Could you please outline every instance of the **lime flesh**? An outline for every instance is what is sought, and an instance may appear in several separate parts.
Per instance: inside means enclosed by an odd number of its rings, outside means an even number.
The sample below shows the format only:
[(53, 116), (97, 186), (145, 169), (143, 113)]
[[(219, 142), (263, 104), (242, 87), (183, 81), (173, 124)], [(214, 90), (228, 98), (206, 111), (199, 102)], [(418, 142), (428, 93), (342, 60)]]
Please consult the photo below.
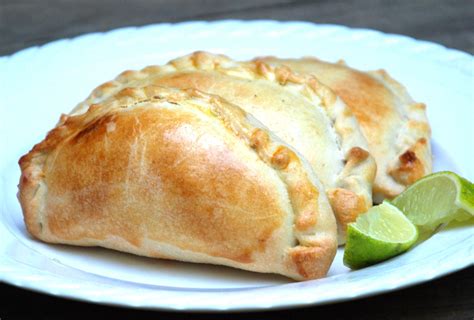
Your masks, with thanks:
[(474, 216), (474, 185), (470, 182), (454, 173), (450, 172), (440, 172), (424, 177), (416, 182), (391, 202), (406, 214), (405, 215), (423, 232), (431, 232), (439, 226), (439, 225), (453, 221), (464, 221)]
[(366, 213), (358, 217), (356, 222), (349, 224), (347, 232), (347, 240), (343, 258), (344, 264), (352, 269), (359, 269), (379, 262), (390, 258), (406, 251), (414, 244), (418, 237), (417, 229), (405, 216), (398, 208), (387, 202), (384, 202), (378, 206), (374, 206)]

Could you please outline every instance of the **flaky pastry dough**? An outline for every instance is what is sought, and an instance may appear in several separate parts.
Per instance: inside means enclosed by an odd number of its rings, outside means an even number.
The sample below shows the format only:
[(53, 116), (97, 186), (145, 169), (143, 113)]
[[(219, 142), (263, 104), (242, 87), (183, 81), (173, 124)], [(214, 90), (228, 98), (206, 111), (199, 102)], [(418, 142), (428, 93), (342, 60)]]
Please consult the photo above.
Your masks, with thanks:
[(220, 98), (191, 89), (185, 90), (149, 86), (137, 88), (125, 88), (80, 114), (62, 117), (56, 128), (49, 132), (46, 138), (20, 159), (22, 174), (19, 187), (19, 197), (28, 231), (37, 238), (47, 242), (87, 246), (99, 246), (146, 256), (194, 262), (224, 265), (252, 271), (281, 274), (299, 280), (319, 278), (327, 273), (337, 249), (337, 227), (329, 202), (310, 165), (294, 150), (279, 139), (250, 114)]
[(313, 75), (329, 87), (344, 100), (356, 117), (369, 144), (369, 150), (376, 160), (377, 166), (377, 173), (373, 189), (375, 202), (380, 202), (385, 198), (391, 199), (400, 193), (409, 185), (420, 178), (432, 172), (432, 157), (430, 143), (431, 132), (426, 113), (426, 106), (422, 103), (417, 103), (411, 98), (406, 89), (383, 70), (364, 72), (350, 68), (342, 61), (335, 64), (322, 61), (311, 57), (299, 59), (279, 59), (271, 57), (257, 59), (277, 66), (284, 65), (299, 73), (308, 73)]
[(330, 89), (311, 76), (298, 75), (285, 67), (273, 67), (263, 62), (236, 62), (225, 56), (201, 52), (196, 53), (176, 59), (163, 66), (150, 66), (138, 71), (125, 71), (115, 79), (96, 88), (88, 98), (74, 109), (71, 114), (80, 114), (92, 104), (97, 103), (124, 88), (141, 86), (150, 84), (180, 88), (193, 88), (220, 96), (252, 114), (287, 143), (296, 148), (310, 163), (326, 189), (339, 225), (339, 243), (344, 243), (347, 224), (355, 220), (358, 215), (366, 211), (372, 204), (372, 185), (375, 174), (375, 162), (367, 150), (368, 146), (355, 118), (342, 100), (335, 95)]

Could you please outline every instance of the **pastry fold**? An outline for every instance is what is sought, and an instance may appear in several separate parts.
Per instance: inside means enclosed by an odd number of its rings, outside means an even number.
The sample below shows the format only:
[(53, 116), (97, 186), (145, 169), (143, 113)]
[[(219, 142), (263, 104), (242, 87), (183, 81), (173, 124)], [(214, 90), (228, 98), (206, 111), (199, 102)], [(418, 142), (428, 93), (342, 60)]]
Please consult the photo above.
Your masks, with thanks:
[(430, 142), (431, 131), (426, 114), (426, 106), (422, 103), (415, 102), (402, 85), (392, 78), (383, 70), (364, 72), (349, 67), (342, 61), (336, 64), (326, 62), (310, 57), (299, 59), (281, 59), (270, 57), (256, 59), (277, 66), (287, 66), (299, 73), (307, 73), (313, 75), (330, 88), (343, 99), (356, 117), (369, 144), (369, 150), (376, 160), (377, 166), (377, 172), (373, 188), (373, 194), (375, 202), (379, 203), (385, 198), (391, 199), (403, 191), (406, 187), (422, 177), (432, 172), (432, 158)]
[(20, 159), (22, 174), (19, 187), (19, 197), (28, 231), (37, 238), (46, 242), (88, 246), (99, 246), (150, 257), (224, 265), (252, 271), (280, 274), (298, 280), (321, 278), (326, 274), (336, 253), (337, 243), (336, 223), (327, 197), (310, 164), (295, 150), (277, 137), (250, 114), (218, 97), (192, 89), (180, 90), (155, 86), (120, 88), (114, 93), (74, 115), (64, 116), (46, 138)]
[(225, 56), (201, 52), (196, 53), (176, 59), (163, 66), (150, 66), (138, 71), (125, 71), (115, 79), (96, 88), (88, 98), (74, 109), (71, 114), (81, 114), (92, 104), (97, 103), (124, 88), (141, 86), (150, 84), (177, 88), (192, 88), (220, 96), (252, 114), (284, 141), (293, 147), (307, 159), (326, 190), (338, 222), (339, 230), (339, 244), (344, 243), (347, 224), (355, 220), (359, 214), (367, 211), (372, 204), (372, 185), (375, 175), (375, 162), (368, 152), (368, 145), (356, 120), (345, 103), (327, 87), (311, 76), (297, 75), (286, 67), (273, 67), (263, 62), (237, 62)]

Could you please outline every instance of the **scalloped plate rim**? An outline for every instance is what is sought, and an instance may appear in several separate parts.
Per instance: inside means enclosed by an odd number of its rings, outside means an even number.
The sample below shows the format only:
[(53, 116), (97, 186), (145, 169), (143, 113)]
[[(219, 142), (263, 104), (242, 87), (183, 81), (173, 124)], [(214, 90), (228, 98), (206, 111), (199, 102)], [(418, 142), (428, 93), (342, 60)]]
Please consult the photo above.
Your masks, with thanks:
[(437, 49), (446, 50), (454, 54), (470, 58), (474, 57), (470, 53), (454, 48), (448, 47), (442, 44), (427, 40), (419, 39), (406, 35), (394, 33), (386, 33), (375, 29), (351, 27), (343, 25), (326, 23), (321, 24), (300, 20), (293, 20), (283, 21), (267, 19), (244, 20), (238, 19), (225, 19), (221, 20), (210, 21), (200, 20), (194, 20), (178, 22), (170, 22), (149, 24), (145, 25), (120, 27), (104, 31), (93, 32), (81, 34), (71, 37), (60, 38), (43, 44), (36, 45), (19, 50), (11, 54), (0, 56), (0, 63), (3, 59), (8, 60), (27, 51), (31, 51), (41, 49), (63, 42), (79, 41), (87, 37), (106, 36), (114, 33), (144, 29), (156, 27), (168, 26), (172, 27), (196, 24), (211, 25), (234, 23), (252, 24), (269, 23), (273, 23), (281, 25), (290, 25), (295, 24), (320, 27), (324, 28), (328, 27), (353, 32), (359, 32), (372, 33), (381, 36), (402, 39), (405, 41), (415, 42), (419, 44), (424, 44)]

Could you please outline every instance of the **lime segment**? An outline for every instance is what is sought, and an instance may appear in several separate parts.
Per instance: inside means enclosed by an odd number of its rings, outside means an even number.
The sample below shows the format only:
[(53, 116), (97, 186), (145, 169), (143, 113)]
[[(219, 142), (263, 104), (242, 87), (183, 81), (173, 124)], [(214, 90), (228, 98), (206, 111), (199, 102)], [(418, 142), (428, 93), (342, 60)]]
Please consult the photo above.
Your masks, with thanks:
[(416, 182), (394, 199), (392, 203), (405, 213), (406, 216), (423, 232), (431, 232), (441, 224), (453, 221), (464, 221), (474, 216), (474, 184), (452, 172), (440, 172), (424, 177)]
[(347, 234), (347, 240), (343, 260), (345, 265), (353, 269), (357, 269), (365, 267), (387, 259), (406, 251), (414, 244), (418, 237), (417, 229), (405, 216), (398, 208), (387, 202), (385, 202), (377, 206), (372, 207), (367, 213), (360, 215), (354, 223), (349, 224)]

